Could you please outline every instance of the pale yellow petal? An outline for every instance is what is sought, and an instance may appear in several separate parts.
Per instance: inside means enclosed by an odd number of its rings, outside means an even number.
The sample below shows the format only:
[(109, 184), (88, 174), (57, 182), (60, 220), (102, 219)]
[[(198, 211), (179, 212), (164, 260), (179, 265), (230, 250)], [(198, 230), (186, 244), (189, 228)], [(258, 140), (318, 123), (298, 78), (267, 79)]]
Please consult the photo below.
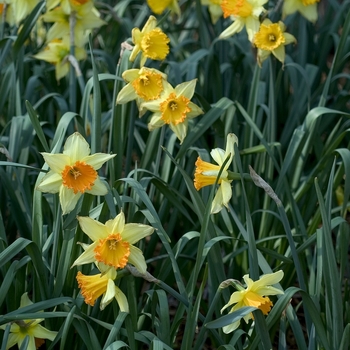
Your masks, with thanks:
[(122, 233), (123, 240), (128, 242), (131, 244), (133, 244), (137, 242), (143, 238), (148, 236), (152, 234), (154, 232), (154, 228), (148, 225), (133, 223), (129, 223), (125, 225), (123, 230)]
[(88, 236), (93, 242), (97, 241), (101, 239), (105, 239), (108, 236), (110, 232), (106, 226), (100, 222), (89, 217), (78, 216), (77, 218), (80, 226), (83, 232), (88, 235)]
[(120, 310), (120, 311), (125, 312), (129, 312), (129, 308), (127, 299), (125, 295), (120, 289), (119, 287), (115, 286), (115, 297), (118, 303)]
[(130, 247), (130, 253), (129, 257), (128, 262), (129, 263), (135, 266), (138, 271), (143, 274), (146, 272), (146, 268), (147, 268), (146, 262), (142, 252), (140, 249), (132, 245)]
[(105, 223), (106, 229), (107, 229), (109, 233), (120, 233), (122, 236), (123, 240), (126, 240), (124, 239), (125, 221), (125, 216), (123, 212), (121, 211), (114, 219), (110, 220), (109, 220)]
[(85, 139), (80, 133), (76, 132), (75, 132), (67, 138), (64, 148), (63, 154), (64, 154), (68, 155), (71, 159), (72, 164), (73, 164), (78, 160), (80, 160), (86, 157), (90, 154), (90, 149), (89, 145)]
[(76, 194), (74, 194), (73, 190), (70, 189), (65, 187), (66, 186), (61, 186), (60, 189), (59, 194), (60, 202), (62, 210), (62, 215), (67, 214), (71, 212), (76, 206), (76, 205), (82, 194), (79, 192)]

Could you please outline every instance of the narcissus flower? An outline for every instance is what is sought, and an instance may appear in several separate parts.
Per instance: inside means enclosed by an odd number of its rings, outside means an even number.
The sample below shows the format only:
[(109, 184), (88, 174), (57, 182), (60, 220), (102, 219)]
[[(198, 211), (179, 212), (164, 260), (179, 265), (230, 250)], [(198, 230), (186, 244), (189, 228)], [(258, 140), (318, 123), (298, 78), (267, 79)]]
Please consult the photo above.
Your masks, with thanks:
[(230, 16), (234, 22), (225, 30), (220, 34), (219, 38), (224, 39), (229, 37), (241, 31), (245, 26), (248, 36), (249, 40), (252, 42), (255, 34), (259, 29), (260, 22), (259, 17), (262, 13), (266, 11), (263, 6), (268, 0), (222, 0), (221, 5), (222, 10), (225, 18)]
[(319, 2), (319, 0), (284, 0), (283, 3), (282, 14), (283, 18), (298, 11), (303, 16), (308, 20), (313, 23), (317, 21), (318, 16), (317, 9), (317, 2)]
[(124, 71), (122, 75), (123, 78), (128, 84), (122, 88), (118, 94), (116, 102), (117, 104), (121, 104), (126, 103), (135, 99), (140, 111), (140, 115), (144, 114), (143, 113), (141, 107), (141, 103), (145, 101), (151, 101), (159, 98), (164, 89), (164, 83), (167, 79), (167, 75), (155, 69), (143, 67), (140, 69), (132, 69)]
[[(273, 273), (264, 275), (258, 280), (254, 281), (247, 275), (243, 276), (247, 288), (244, 288), (237, 283), (233, 283), (238, 290), (232, 294), (229, 301), (221, 310), (222, 313), (227, 308), (234, 304), (235, 304), (228, 313), (231, 313), (245, 306), (252, 306), (261, 310), (265, 316), (268, 314), (273, 304), (267, 296), (272, 295), (284, 294), (285, 293), (281, 290), (271, 286), (280, 282), (284, 274), (282, 270)], [(222, 328), (225, 334), (230, 333), (240, 326), (240, 320), (237, 321)], [(251, 313), (243, 317), (246, 323), (253, 318), (253, 314)]]
[(83, 297), (86, 304), (94, 306), (96, 299), (103, 295), (100, 305), (100, 309), (103, 310), (114, 298), (117, 300), (120, 310), (124, 312), (129, 312), (129, 308), (126, 296), (114, 282), (117, 276), (116, 270), (107, 266), (103, 264), (98, 264), (98, 267), (102, 273), (94, 275), (85, 275), (78, 271), (76, 278)]
[(11, 1), (12, 0), (2, 0), (0, 4), (0, 25), (4, 24), (3, 23), (3, 20), (11, 26), (13, 26), (15, 23), (15, 17), (13, 9), (13, 5)]
[[(87, 35), (92, 29), (101, 27), (103, 25), (107, 23), (100, 18), (100, 14), (96, 8), (94, 7), (92, 2), (87, 2), (79, 6), (74, 6), (75, 24), (74, 30), (75, 38), (75, 43), (80, 43), (85, 42)], [(49, 42), (53, 40), (61, 38), (70, 34), (70, 17), (67, 13), (67, 9), (60, 6), (50, 11), (46, 12), (41, 18), (46, 22), (55, 22), (50, 28), (47, 34), (47, 41)]]
[(195, 89), (196, 79), (180, 84), (174, 88), (167, 82), (164, 82), (164, 91), (159, 99), (142, 103), (140, 108), (145, 108), (153, 112), (151, 119), (148, 125), (148, 129), (151, 131), (164, 125), (168, 124), (171, 129), (176, 135), (180, 141), (182, 143), (187, 134), (188, 124), (188, 120), (192, 119), (203, 113), (202, 109), (191, 101), (190, 100), (193, 96)]
[(116, 156), (102, 153), (97, 153), (90, 156), (90, 148), (83, 136), (76, 132), (67, 138), (63, 153), (56, 154), (46, 153), (42, 153), (45, 160), (51, 169), (43, 178), (37, 189), (43, 192), (55, 193), (59, 192), (59, 196), (63, 214), (66, 214), (73, 210), (80, 197), (85, 193), (96, 195), (104, 195), (108, 192), (107, 188), (100, 179), (98, 175), (97, 170), (101, 168), (104, 163)]
[[(55, 65), (56, 80), (58, 81), (69, 73), (70, 63), (68, 59), (70, 52), (70, 44), (69, 37), (67, 36), (62, 39), (56, 39), (48, 43), (45, 49), (34, 56), (35, 58), (46, 61)], [(87, 55), (85, 49), (81, 47), (76, 46), (74, 51), (75, 55), (74, 56), (77, 61), (85, 59)]]
[(169, 52), (169, 45), (170, 40), (167, 36), (161, 29), (156, 27), (157, 20), (154, 16), (150, 16), (146, 23), (141, 31), (137, 28), (133, 28), (132, 33), (132, 40), (135, 46), (134, 47), (129, 58), (129, 60), (133, 62), (140, 51), (142, 54), (140, 64), (141, 68), (143, 66), (148, 58), (155, 60), (164, 60)]
[(18, 24), (30, 14), (35, 7), (39, 2), (41, 0), (12, 0), (14, 17), (15, 17), (15, 22)]
[(223, 169), (220, 177), (217, 183), (220, 185), (212, 203), (211, 214), (218, 213), (224, 206), (228, 207), (228, 203), (232, 196), (231, 180), (229, 177), (228, 169), (232, 162), (234, 154), (234, 144), (238, 144), (238, 139), (236, 135), (232, 133), (227, 135), (226, 149), (216, 148), (211, 151), (211, 155), (212, 157), (218, 165), (216, 165), (203, 161), (199, 156), (195, 164), (196, 166), (194, 181), (194, 187), (198, 190), (206, 186), (215, 184), (221, 168), (226, 159), (229, 158)]
[(147, 3), (150, 8), (152, 12), (159, 15), (163, 13), (167, 8), (178, 15), (180, 15), (180, 8), (178, 2), (178, 0), (147, 0)]
[(294, 36), (288, 33), (285, 33), (285, 26), (283, 22), (273, 23), (268, 19), (265, 19), (261, 25), (259, 31), (255, 34), (254, 39), (254, 44), (258, 49), (258, 60), (259, 66), (272, 53), (278, 60), (284, 63), (285, 57), (285, 48), (284, 46), (294, 42), (296, 44), (296, 40)]
[(215, 24), (223, 14), (220, 4), (221, 4), (222, 0), (201, 0), (201, 4), (208, 7), (211, 18), (212, 23)]
[[(27, 335), (29, 337), (29, 341), (28, 345), (27, 350), (34, 350), (38, 348), (45, 343), (44, 339), (54, 340), (58, 332), (51, 331), (40, 325), (40, 323), (45, 319), (30, 319), (26, 320), (19, 320), (11, 323), (10, 332), (6, 348), (7, 350), (17, 344), (19, 349)], [(20, 308), (33, 304), (25, 292), (21, 297)], [(6, 330), (5, 329), (7, 325), (0, 325), (0, 329)]]
[(143, 238), (152, 234), (155, 229), (148, 225), (132, 223), (125, 224), (125, 217), (123, 211), (114, 218), (103, 224), (88, 217), (77, 217), (82, 231), (86, 233), (93, 242), (93, 243), (86, 247), (84, 247), (85, 251), (76, 259), (72, 266), (80, 265), (94, 262), (98, 262), (114, 268), (124, 268), (128, 262), (135, 266), (141, 274), (146, 273), (146, 262), (141, 250), (133, 245)]

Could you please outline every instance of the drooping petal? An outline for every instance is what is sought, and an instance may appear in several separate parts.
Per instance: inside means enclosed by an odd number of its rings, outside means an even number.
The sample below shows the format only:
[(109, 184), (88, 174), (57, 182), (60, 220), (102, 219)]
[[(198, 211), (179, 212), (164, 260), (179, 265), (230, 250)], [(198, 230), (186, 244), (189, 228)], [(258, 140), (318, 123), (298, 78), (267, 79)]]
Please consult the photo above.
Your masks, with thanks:
[(98, 221), (93, 219), (89, 217), (78, 216), (77, 218), (79, 222), (79, 224), (83, 232), (88, 235), (90, 239), (94, 242), (95, 242), (101, 239), (105, 239), (109, 234), (110, 233), (107, 227), (103, 224)]
[(232, 305), (242, 301), (244, 296), (244, 295), (241, 291), (237, 291), (232, 294), (228, 303), (222, 308), (220, 312), (222, 313), (223, 311), (224, 310)]
[(150, 235), (154, 232), (154, 228), (148, 225), (133, 223), (129, 223), (124, 226), (124, 231), (123, 229), (122, 234), (123, 240), (127, 241), (131, 244), (133, 244), (137, 242), (143, 238)]
[(133, 247), (131, 244), (130, 249), (129, 263), (135, 266), (138, 271), (143, 274), (146, 272), (147, 266), (142, 251), (138, 248), (134, 246)]
[(226, 207), (228, 207), (228, 204), (230, 200), (232, 197), (232, 188), (230, 182), (231, 181), (222, 180), (220, 187), (221, 188), (222, 196), (222, 204)]
[(111, 279), (109, 279), (107, 284), (107, 288), (106, 291), (103, 296), (100, 305), (100, 310), (104, 310), (107, 305), (112, 301), (115, 296), (115, 284), (113, 280)]
[(219, 35), (219, 39), (226, 39), (237, 33), (241, 31), (244, 27), (245, 21), (240, 18), (236, 18), (234, 22), (225, 30)]
[(177, 137), (180, 141), (180, 143), (181, 145), (187, 135), (188, 123), (186, 119), (185, 121), (176, 125), (172, 124), (169, 124), (170, 129), (175, 133)]
[[(154, 129), (159, 128), (166, 124), (165, 123), (163, 119), (160, 117), (162, 116), (160, 112), (158, 113), (154, 113), (151, 118), (150, 122), (148, 124), (148, 130), (151, 131), (156, 130)], [(143, 106), (143, 104), (140, 105)]]
[(285, 57), (285, 49), (284, 45), (280, 45), (280, 46), (273, 50), (272, 53), (280, 62), (284, 63)]
[(127, 299), (124, 293), (121, 291), (119, 287), (115, 286), (115, 297), (118, 303), (120, 310), (120, 311), (125, 312), (129, 312), (129, 307)]
[(216, 193), (212, 203), (211, 210), (211, 214), (215, 214), (221, 211), (224, 205), (223, 202), (223, 197), (222, 186), (220, 185)]
[(59, 196), (62, 209), (62, 215), (67, 214), (73, 210), (75, 208), (78, 201), (82, 195), (81, 191), (75, 194), (74, 194), (73, 190), (70, 189), (65, 187), (66, 186), (62, 186), (60, 187)]
[(78, 160), (80, 160), (86, 157), (90, 154), (90, 149), (89, 145), (85, 139), (80, 133), (76, 132), (75, 132), (67, 138), (67, 140), (65, 144), (63, 154), (64, 154), (68, 155), (71, 159), (72, 164), (73, 164)]
[(253, 42), (254, 36), (259, 30), (260, 24), (259, 20), (256, 18), (252, 17), (248, 17), (245, 22), (246, 24), (246, 29), (248, 36), (249, 41), (252, 42)]

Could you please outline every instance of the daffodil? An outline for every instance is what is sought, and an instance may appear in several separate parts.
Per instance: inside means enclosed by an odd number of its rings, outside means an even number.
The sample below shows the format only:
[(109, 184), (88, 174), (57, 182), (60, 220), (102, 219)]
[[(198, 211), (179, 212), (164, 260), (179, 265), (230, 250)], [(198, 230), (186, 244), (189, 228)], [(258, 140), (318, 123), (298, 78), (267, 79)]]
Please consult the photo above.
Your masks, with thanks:
[(238, 139), (236, 135), (232, 133), (227, 135), (226, 149), (216, 148), (211, 151), (211, 155), (212, 157), (218, 165), (216, 165), (203, 161), (199, 156), (195, 164), (196, 166), (194, 181), (194, 187), (198, 190), (206, 186), (215, 184), (221, 168), (227, 158), (229, 158), (223, 169), (218, 181), (219, 187), (212, 203), (211, 214), (218, 213), (224, 206), (228, 207), (228, 203), (232, 196), (231, 180), (229, 177), (228, 169), (232, 162), (234, 154), (234, 144), (238, 144)]
[(132, 69), (124, 71), (122, 75), (123, 78), (128, 84), (123, 87), (118, 94), (116, 102), (118, 104), (124, 104), (135, 99), (140, 111), (140, 117), (143, 113), (144, 109), (141, 108), (141, 103), (145, 101), (151, 101), (159, 98), (164, 89), (164, 83), (167, 79), (167, 75), (163, 73), (158, 70), (150, 68), (143, 67), (140, 69)]
[(249, 39), (252, 43), (253, 38), (255, 34), (259, 29), (260, 22), (259, 17), (262, 13), (266, 11), (263, 6), (268, 0), (222, 0), (221, 5), (222, 10), (225, 18), (230, 17), (234, 22), (225, 30), (220, 34), (219, 38), (225, 39), (243, 30), (245, 26)]
[(182, 143), (187, 134), (188, 124), (188, 120), (192, 119), (203, 113), (202, 109), (194, 103), (190, 101), (195, 91), (196, 79), (180, 84), (174, 88), (167, 82), (163, 82), (164, 90), (159, 99), (142, 103), (140, 108), (145, 108), (153, 112), (153, 114), (148, 125), (148, 129), (151, 131), (164, 125), (168, 124), (171, 129), (176, 135), (180, 141)]
[(89, 2), (92, 3), (92, 0), (47, 0), (46, 6), (47, 10), (50, 10), (57, 6), (61, 6), (62, 10), (68, 14), (70, 14), (73, 9), (74, 11), (74, 7), (83, 5)]
[[(27, 336), (29, 337), (29, 342), (26, 350), (34, 350), (38, 348), (44, 344), (44, 339), (54, 340), (57, 334), (57, 332), (49, 330), (39, 324), (45, 319), (30, 319), (26, 320), (19, 320), (11, 323), (9, 336), (6, 348), (7, 350), (17, 344), (19, 349)], [(21, 297), (20, 308), (33, 304), (29, 298), (27, 293), (24, 293)], [(7, 325), (0, 325), (0, 329), (5, 329)]]
[(219, 18), (223, 16), (223, 12), (221, 7), (220, 5), (222, 1), (223, 0), (201, 0), (201, 4), (208, 7), (211, 18), (212, 23), (215, 24), (219, 19)]
[[(262, 311), (264, 315), (268, 314), (273, 304), (267, 296), (272, 295), (284, 294), (285, 293), (281, 290), (271, 286), (280, 282), (284, 274), (282, 270), (276, 271), (278, 272), (263, 275), (258, 281), (254, 281), (247, 275), (242, 276), (246, 285), (246, 289), (236, 283), (234, 285), (240, 289), (232, 294), (229, 301), (221, 310), (222, 313), (227, 308), (234, 304), (235, 304), (228, 313), (231, 313), (245, 306), (253, 306)], [(225, 334), (230, 333), (240, 326), (240, 320), (237, 321), (222, 328)], [(254, 317), (251, 313), (243, 317), (246, 323)]]
[(259, 31), (255, 34), (254, 39), (254, 44), (258, 49), (258, 60), (259, 66), (272, 53), (278, 60), (284, 63), (285, 57), (285, 48), (284, 46), (294, 42), (296, 44), (296, 40), (294, 36), (288, 33), (285, 33), (285, 26), (283, 22), (273, 23), (268, 19), (265, 19), (261, 25)]
[(114, 157), (115, 155), (100, 153), (90, 155), (90, 148), (83, 136), (76, 132), (67, 138), (64, 148), (63, 153), (56, 154), (46, 153), (42, 153), (45, 160), (51, 169), (43, 178), (37, 189), (43, 192), (55, 193), (59, 192), (59, 196), (63, 214), (66, 214), (73, 210), (80, 197), (85, 193), (96, 195), (105, 195), (108, 191), (106, 186), (100, 179), (97, 172), (105, 162)]
[(39, 2), (41, 0), (12, 0), (15, 22), (18, 24), (30, 14), (35, 7)]
[(142, 54), (140, 64), (141, 68), (143, 66), (148, 58), (155, 60), (164, 60), (169, 52), (169, 44), (170, 40), (164, 32), (160, 28), (156, 27), (157, 23), (155, 16), (150, 16), (146, 23), (141, 31), (139, 28), (133, 28), (132, 33), (132, 40), (135, 46), (134, 47), (129, 58), (133, 62), (140, 51)]
[[(92, 29), (101, 27), (103, 25), (107, 23), (101, 19), (98, 10), (94, 7), (92, 2), (87, 2), (78, 6), (74, 6), (74, 12), (75, 20), (74, 33), (75, 43), (85, 42), (87, 35)], [(67, 13), (67, 7), (58, 6), (52, 10), (45, 13), (42, 17), (45, 22), (55, 22), (50, 28), (47, 34), (47, 42), (57, 39), (70, 35), (70, 17)]]
[(123, 211), (114, 218), (103, 224), (88, 217), (78, 217), (79, 224), (83, 232), (85, 232), (93, 242), (93, 243), (83, 249), (86, 250), (76, 259), (72, 266), (80, 265), (95, 262), (102, 263), (116, 269), (125, 267), (127, 263), (134, 265), (138, 270), (142, 274), (146, 272), (146, 262), (141, 250), (133, 245), (143, 238), (152, 234), (155, 229), (148, 225), (132, 223), (125, 224), (125, 217)]
[(86, 304), (94, 306), (96, 299), (103, 295), (100, 305), (100, 309), (103, 310), (114, 298), (117, 300), (120, 310), (124, 312), (129, 312), (129, 308), (126, 296), (125, 295), (118, 286), (115, 285), (114, 281), (117, 276), (117, 272), (115, 269), (100, 263), (97, 265), (101, 272), (100, 274), (90, 275), (85, 275), (78, 271), (76, 278), (83, 297)]
[(0, 25), (2, 25), (3, 21), (3, 20), (11, 26), (13, 26), (15, 23), (16, 22), (14, 13), (13, 9), (13, 5), (11, 1), (9, 0), (5, 0), (0, 2)]
[(284, 0), (283, 3), (282, 14), (283, 18), (294, 13), (298, 11), (303, 16), (308, 20), (313, 23), (317, 21), (318, 16), (317, 9), (317, 2), (319, 2), (319, 0)]
[(178, 15), (179, 17), (180, 13), (180, 8), (178, 2), (178, 0), (147, 0), (147, 3), (150, 8), (152, 12), (159, 15), (163, 13), (167, 8)]
[[(55, 65), (56, 80), (58, 81), (69, 73), (70, 63), (68, 58), (70, 54), (70, 44), (69, 37), (67, 36), (62, 39), (55, 39), (48, 43), (45, 49), (34, 56), (35, 58), (46, 61)], [(83, 60), (87, 57), (86, 50), (82, 47), (76, 46), (74, 52), (74, 56), (76, 60)]]

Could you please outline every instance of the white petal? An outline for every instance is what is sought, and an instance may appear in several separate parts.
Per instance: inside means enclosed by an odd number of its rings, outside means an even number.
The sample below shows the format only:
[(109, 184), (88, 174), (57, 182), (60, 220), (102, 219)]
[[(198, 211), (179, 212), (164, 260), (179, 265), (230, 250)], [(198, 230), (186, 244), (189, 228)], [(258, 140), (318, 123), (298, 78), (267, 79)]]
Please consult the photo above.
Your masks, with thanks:
[(80, 160), (86, 157), (90, 154), (90, 149), (89, 145), (82, 135), (80, 133), (76, 132), (75, 133), (68, 137), (64, 147), (64, 149), (63, 153), (69, 156), (71, 159), (72, 164), (73, 164), (78, 160)]
[(120, 289), (119, 287), (115, 286), (115, 297), (118, 303), (120, 310), (120, 311), (125, 312), (129, 312), (129, 308), (127, 299), (125, 295)]
[(95, 181), (93, 186), (92, 186), (91, 190), (86, 190), (86, 194), (87, 193), (94, 195), (104, 195), (108, 193), (108, 189), (105, 184), (105, 182), (104, 184), (98, 176)]
[(123, 238), (123, 232), (125, 229), (125, 216), (123, 212), (122, 211), (112, 220), (108, 220), (105, 224), (109, 234), (114, 233), (120, 233), (122, 236)]
[(52, 171), (51, 171), (45, 175), (42, 179), (39, 185), (38, 185), (36, 189), (42, 191), (42, 192), (55, 193), (59, 192), (62, 185), (62, 176)]
[(93, 219), (89, 217), (78, 216), (77, 218), (79, 222), (79, 224), (83, 232), (88, 235), (88, 236), (93, 242), (97, 241), (101, 239), (105, 239), (109, 234), (110, 233), (107, 227), (103, 224), (98, 221)]
[(76, 194), (74, 194), (73, 190), (70, 189), (64, 186), (60, 186), (59, 196), (62, 209), (62, 215), (67, 214), (72, 211), (75, 207), (82, 194), (79, 192)]
[(96, 170), (100, 169), (103, 164), (116, 156), (116, 154), (96, 153), (95, 154), (84, 157), (82, 160), (91, 166)]
[(143, 238), (150, 235), (154, 232), (154, 228), (148, 225), (132, 223), (130, 223), (125, 225), (122, 233), (123, 241), (127, 241), (131, 244), (133, 244), (137, 242)]
[(129, 257), (128, 262), (129, 263), (135, 266), (138, 271), (142, 274), (143, 274), (146, 272), (147, 266), (142, 251), (138, 248), (132, 245), (130, 245), (130, 253)]
[(211, 153), (210, 151), (211, 156), (217, 164), (221, 166), (225, 160), (225, 151), (223, 149), (219, 148), (214, 148), (216, 149), (212, 149)]
[(71, 160), (69, 156), (64, 154), (56, 154), (48, 153), (42, 152), (44, 153), (41, 153), (44, 158), (46, 163), (48, 164), (52, 171), (53, 171), (60, 174), (64, 169), (66, 165), (71, 165)]

